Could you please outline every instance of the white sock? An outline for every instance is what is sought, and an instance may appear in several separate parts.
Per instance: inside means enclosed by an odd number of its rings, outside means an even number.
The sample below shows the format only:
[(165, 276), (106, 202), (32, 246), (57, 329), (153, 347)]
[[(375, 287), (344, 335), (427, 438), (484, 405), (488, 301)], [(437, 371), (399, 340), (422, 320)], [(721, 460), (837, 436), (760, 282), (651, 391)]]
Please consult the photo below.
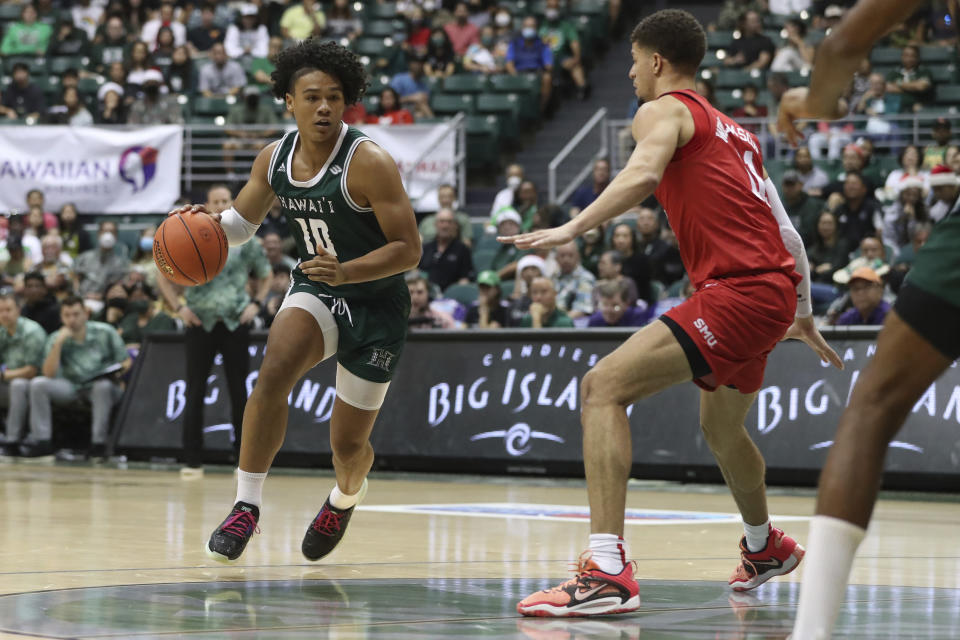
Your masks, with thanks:
[(263, 484), (268, 472), (258, 473), (251, 473), (238, 469), (237, 477), (238, 483), (236, 502), (240, 501), (260, 507), (262, 502), (262, 490)]
[(748, 550), (755, 553), (764, 549), (767, 544), (770, 526), (770, 522), (768, 517), (767, 521), (760, 525), (751, 525), (744, 522), (744, 528), (747, 546)]
[(798, 610), (792, 638), (796, 640), (828, 640), (831, 636), (836, 619), (844, 597), (851, 567), (857, 549), (866, 534), (865, 530), (849, 522), (833, 517), (816, 515), (811, 522)]
[(626, 563), (627, 553), (626, 544), (623, 538), (615, 534), (591, 534), (589, 538), (589, 548), (592, 553), (592, 559), (603, 572), (613, 575), (619, 574), (623, 569)]
[(330, 505), (338, 509), (347, 509), (356, 505), (359, 499), (362, 489), (356, 493), (351, 495), (345, 494), (340, 490), (338, 485), (335, 485), (329, 496)]

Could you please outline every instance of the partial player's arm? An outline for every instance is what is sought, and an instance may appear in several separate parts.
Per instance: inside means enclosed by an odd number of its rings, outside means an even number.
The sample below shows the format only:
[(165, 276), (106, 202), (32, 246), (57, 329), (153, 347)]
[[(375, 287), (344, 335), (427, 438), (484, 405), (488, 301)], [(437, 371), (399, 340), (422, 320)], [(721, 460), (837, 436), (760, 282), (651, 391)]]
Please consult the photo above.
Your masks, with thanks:
[(688, 109), (678, 99), (667, 97), (646, 103), (639, 109), (633, 120), (632, 131), (637, 144), (626, 166), (592, 203), (567, 223), (557, 228), (542, 230), (510, 237), (499, 237), (500, 242), (512, 242), (518, 247), (524, 249), (534, 247), (549, 248), (565, 244), (577, 236), (617, 216), (646, 199), (654, 192), (677, 148), (692, 136), (694, 124)]
[(840, 22), (818, 46), (810, 87), (792, 89), (786, 92), (781, 100), (778, 118), (778, 128), (795, 145), (802, 137), (793, 122), (798, 119), (837, 119), (847, 114), (846, 100), (842, 100), (842, 96), (862, 59), (868, 56), (876, 41), (892, 27), (907, 18), (922, 4), (923, 0), (859, 0)]
[(361, 207), (371, 207), (379, 225), (387, 240), (386, 244), (360, 257), (341, 264), (335, 257), (322, 253), (300, 265), (302, 272), (312, 280), (335, 286), (343, 284), (373, 281), (412, 269), (419, 264), (422, 252), (420, 238), (413, 210), (403, 186), (395, 161), (386, 151), (377, 145), (364, 142), (358, 148), (350, 164), (347, 180), (347, 188), (353, 200)]

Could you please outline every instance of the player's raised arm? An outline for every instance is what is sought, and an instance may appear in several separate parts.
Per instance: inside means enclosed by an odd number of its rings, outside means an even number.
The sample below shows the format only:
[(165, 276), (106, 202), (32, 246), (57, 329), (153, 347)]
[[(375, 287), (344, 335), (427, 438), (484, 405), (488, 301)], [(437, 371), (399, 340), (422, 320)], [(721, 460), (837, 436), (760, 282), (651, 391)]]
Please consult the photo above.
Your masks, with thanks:
[(794, 122), (798, 119), (837, 119), (847, 114), (847, 105), (842, 96), (861, 61), (868, 56), (876, 41), (892, 27), (907, 18), (922, 4), (922, 0), (861, 0), (849, 10), (844, 18), (817, 47), (815, 63), (809, 88), (802, 87), (788, 90), (781, 99), (778, 117), (778, 129), (795, 145), (802, 137)]
[(512, 242), (518, 247), (524, 249), (533, 247), (546, 248), (558, 246), (639, 204), (654, 192), (678, 146), (681, 146), (681, 137), (685, 129), (687, 140), (692, 134), (694, 125), (688, 109), (677, 99), (668, 96), (644, 104), (633, 118), (632, 131), (637, 144), (627, 164), (593, 203), (567, 223), (557, 228), (542, 230), (516, 236), (497, 238), (502, 242)]

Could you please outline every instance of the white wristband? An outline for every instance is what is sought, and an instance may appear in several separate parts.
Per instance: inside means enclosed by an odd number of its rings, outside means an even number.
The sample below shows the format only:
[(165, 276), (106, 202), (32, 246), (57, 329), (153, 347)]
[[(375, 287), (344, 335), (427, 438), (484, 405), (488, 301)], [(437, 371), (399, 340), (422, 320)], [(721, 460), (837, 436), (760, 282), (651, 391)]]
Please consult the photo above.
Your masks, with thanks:
[(229, 245), (232, 246), (242, 245), (248, 241), (253, 237), (260, 226), (249, 221), (237, 212), (235, 208), (231, 207), (221, 213), (220, 224), (224, 231)]

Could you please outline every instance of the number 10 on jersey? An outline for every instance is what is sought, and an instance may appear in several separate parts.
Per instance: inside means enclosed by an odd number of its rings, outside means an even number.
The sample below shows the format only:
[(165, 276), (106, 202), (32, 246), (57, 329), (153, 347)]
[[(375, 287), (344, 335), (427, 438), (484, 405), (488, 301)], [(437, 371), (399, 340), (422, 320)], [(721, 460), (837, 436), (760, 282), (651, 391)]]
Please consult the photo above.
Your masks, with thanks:
[(336, 257), (337, 253), (330, 238), (329, 231), (327, 224), (322, 220), (314, 218), (307, 219), (299, 218), (294, 218), (302, 229), (306, 251), (312, 255), (317, 255), (318, 252), (316, 248), (322, 248), (326, 254)]

